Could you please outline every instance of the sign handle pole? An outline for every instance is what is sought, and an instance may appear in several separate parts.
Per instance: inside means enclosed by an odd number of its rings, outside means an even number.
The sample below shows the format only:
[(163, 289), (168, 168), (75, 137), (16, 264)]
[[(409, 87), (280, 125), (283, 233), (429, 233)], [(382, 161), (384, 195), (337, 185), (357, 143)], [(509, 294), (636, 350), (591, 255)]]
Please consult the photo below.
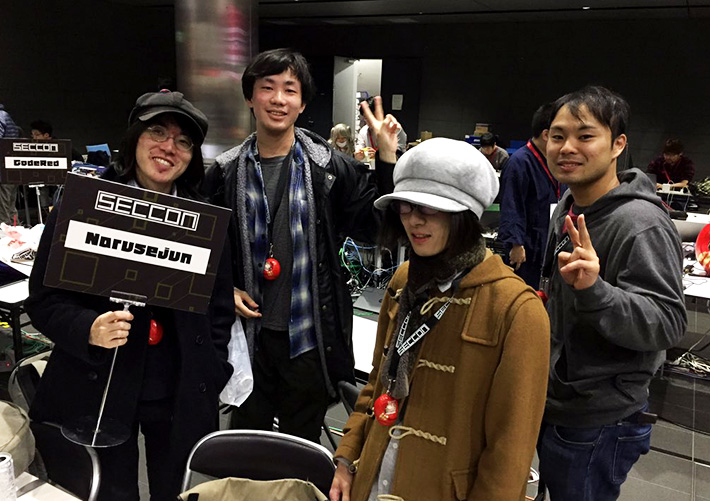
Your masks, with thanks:
[(44, 186), (41, 185), (35, 185), (35, 190), (37, 202), (38, 214), (39, 222), (40, 224), (44, 224), (42, 212), (40, 188)]
[[(95, 446), (97, 436), (100, 432), (101, 424), (108, 392), (113, 374), (118, 351), (118, 347), (115, 347), (112, 361), (105, 388), (103, 394), (95, 429), (93, 435), (91, 446)], [(146, 297), (144, 296), (116, 291), (112, 291), (112, 296), (110, 297), (110, 301), (123, 304), (123, 311), (129, 311), (129, 306), (145, 306)]]
[[(108, 392), (110, 385), (114, 369), (118, 351), (118, 347), (115, 347), (112, 361), (109, 374), (103, 394), (102, 399), (100, 406), (98, 417), (92, 440), (91, 446), (95, 447), (96, 442), (96, 438), (100, 430), (101, 422), (104, 410)], [(124, 304), (124, 311), (128, 311), (129, 304)]]

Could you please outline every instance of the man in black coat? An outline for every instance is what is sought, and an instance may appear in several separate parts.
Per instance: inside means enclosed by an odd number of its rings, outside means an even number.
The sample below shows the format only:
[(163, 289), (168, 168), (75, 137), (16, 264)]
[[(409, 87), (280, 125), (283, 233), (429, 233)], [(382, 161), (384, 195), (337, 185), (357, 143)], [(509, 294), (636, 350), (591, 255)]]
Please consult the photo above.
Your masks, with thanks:
[[(245, 70), (242, 80), (244, 96), (256, 120), (256, 132), (243, 143), (219, 156), (209, 175), (213, 201), (224, 204), (233, 210), (232, 242), (236, 313), (243, 318), (253, 364), (254, 390), (246, 402), (232, 412), (232, 426), (236, 428), (271, 429), (274, 417), (279, 416), (279, 430), (318, 442), (322, 423), (329, 401), (335, 396), (334, 387), (338, 380), (353, 381), (352, 322), (352, 303), (338, 257), (339, 243), (344, 235), (367, 241), (374, 239), (380, 221), (372, 201), (392, 188), (392, 165), (381, 165), (375, 172), (376, 187), (354, 160), (332, 150), (324, 139), (309, 131), (295, 127), (295, 122), (315, 93), (313, 80), (304, 56), (286, 49), (277, 49), (259, 54)], [(368, 111), (374, 131), (385, 141), (395, 140), (399, 125), (392, 116), (384, 117), (378, 100), (374, 116)], [(381, 159), (392, 164), (396, 159)]]
[[(61, 212), (52, 210), (39, 245), (29, 284), (29, 296), (24, 304), (34, 326), (53, 341), (55, 345), (30, 409), (31, 419), (72, 427), (85, 417), (97, 418), (114, 359), (113, 372), (101, 422), (117, 421), (131, 434), (117, 446), (97, 448), (101, 470), (99, 500), (134, 501), (139, 498), (138, 478), (139, 462), (138, 433), (143, 435), (150, 493), (152, 501), (171, 501), (176, 499), (190, 450), (200, 438), (218, 429), (219, 395), (234, 370), (227, 360), (231, 327), (234, 322), (229, 246), (225, 244), (215, 275), (208, 311), (204, 314), (170, 309), (149, 304), (126, 311), (108, 298), (45, 286), (44, 280), (55, 229)], [(161, 91), (140, 96), (130, 116), (126, 136), (115, 162), (103, 174), (104, 179), (186, 198), (197, 198), (195, 187), (205, 174), (200, 147), (207, 131), (207, 118), (178, 92)], [(101, 274), (101, 266), (87, 257), (86, 266)]]

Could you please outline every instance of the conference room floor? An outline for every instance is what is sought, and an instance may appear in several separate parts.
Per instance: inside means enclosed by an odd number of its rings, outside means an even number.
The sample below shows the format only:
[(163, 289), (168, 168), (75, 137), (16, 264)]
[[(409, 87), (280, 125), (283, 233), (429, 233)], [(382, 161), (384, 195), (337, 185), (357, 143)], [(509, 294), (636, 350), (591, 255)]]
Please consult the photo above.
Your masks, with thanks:
[[(650, 453), (642, 457), (633, 468), (622, 488), (620, 501), (710, 501), (710, 434), (695, 431), (661, 420), (655, 425), (652, 437), (652, 449)], [(346, 412), (343, 406), (339, 404), (330, 408), (326, 417), (326, 422), (334, 431), (336, 441), (338, 440), (337, 431), (342, 429), (347, 418)], [(139, 484), (141, 495), (141, 501), (148, 501), (149, 497), (146, 471), (144, 465), (140, 470)], [(7, 390), (8, 372), (1, 372), (0, 377), (0, 399), (7, 400), (9, 396)], [(696, 400), (701, 397), (701, 392), (694, 392), (692, 400), (689, 404), (688, 412), (696, 412)], [(534, 496), (538, 486), (530, 484), (528, 491), (529, 495)], [(221, 427), (226, 429), (228, 416), (221, 415)], [(331, 449), (324, 433), (321, 438), (321, 444)], [(7, 335), (7, 329), (2, 329), (0, 335)]]

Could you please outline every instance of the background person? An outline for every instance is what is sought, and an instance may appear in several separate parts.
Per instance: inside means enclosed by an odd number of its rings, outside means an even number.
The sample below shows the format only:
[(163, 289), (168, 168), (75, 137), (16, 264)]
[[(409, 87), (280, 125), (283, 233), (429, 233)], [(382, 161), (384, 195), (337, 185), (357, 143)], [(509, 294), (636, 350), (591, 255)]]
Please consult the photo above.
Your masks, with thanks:
[[(332, 148), (350, 157), (355, 157), (354, 143), (351, 130), (347, 124), (339, 123), (332, 128), (328, 142)], [(362, 154), (360, 154), (360, 161), (364, 158)]]
[[(17, 224), (17, 211), (16, 207), (17, 195), (17, 185), (7, 184), (0, 182), (0, 223), (4, 223), (12, 226)], [(11, 117), (2, 104), (0, 104), (0, 138), (16, 138), (20, 137), (20, 131)]]
[[(36, 120), (31, 123), (31, 138), (37, 140), (53, 140), (53, 128), (50, 123), (42, 120)], [(40, 206), (38, 209), (47, 213), (55, 198), (57, 198), (55, 187), (47, 186), (40, 187), (40, 196), (39, 200)], [(72, 146), (71, 156), (71, 160), (83, 162), (83, 158), (79, 152)]]
[(489, 132), (485, 132), (480, 139), (480, 150), (489, 161), (496, 171), (503, 171), (508, 161), (509, 156), (506, 150), (497, 146), (497, 139), (495, 135)]
[[(53, 132), (53, 128), (52, 124), (43, 120), (36, 120), (31, 123), (31, 138), (38, 140), (49, 140), (54, 139)], [(71, 160), (82, 162), (83, 158), (76, 148), (72, 145)]]
[[(30, 295), (24, 304), (34, 326), (54, 342), (55, 346), (31, 407), (30, 416), (34, 420), (65, 424), (84, 416), (97, 416), (115, 347), (119, 346), (112, 386), (107, 398), (105, 415), (119, 420), (132, 431), (128, 442), (115, 447), (97, 449), (101, 467), (100, 500), (138, 500), (138, 431), (144, 435), (151, 500), (174, 500), (179, 493), (186, 460), (193, 445), (203, 436), (218, 429), (218, 396), (233, 371), (227, 360), (227, 347), (234, 316), (228, 245), (224, 249), (214, 285), (208, 313), (203, 315), (153, 306), (135, 308), (130, 312), (116, 311), (116, 305), (107, 298), (46, 287), (43, 281), (57, 217), (57, 210), (51, 213), (41, 240), (29, 284)], [(141, 95), (130, 115), (129, 126), (115, 162), (104, 174), (105, 179), (188, 198), (198, 198), (195, 189), (204, 175), (202, 155), (200, 151), (208, 126), (207, 118), (178, 92), (162, 92)], [(156, 343), (148, 342), (152, 321), (163, 326), (163, 338)]]
[[(426, 141), (404, 154), (395, 165), (395, 192), (378, 199), (376, 206), (385, 211), (383, 245), (394, 248), (398, 241), (409, 240), (409, 261), (400, 266), (390, 283), (381, 308), (371, 374), (344, 429), (345, 434), (335, 454), (338, 465), (330, 493), (330, 501), (379, 499), (442, 500), (473, 499), (507, 501), (525, 498), (528, 475), (544, 405), (548, 369), (549, 323), (540, 299), (500, 259), (485, 248), (479, 217), (494, 199), (498, 189), (498, 178), (487, 159), (469, 143), (437, 137)], [(400, 356), (399, 348), (417, 337), (421, 324), (434, 321), (434, 314), (450, 301), (448, 308), (423, 338)], [(381, 400), (397, 399), (399, 412), (383, 424)]]
[(691, 159), (685, 156), (683, 152), (684, 148), (680, 140), (673, 138), (668, 138), (664, 144), (663, 153), (649, 164), (647, 171), (656, 175), (657, 185), (657, 189), (661, 188), (663, 184), (669, 184), (674, 188), (680, 188), (687, 187), (689, 182), (693, 179), (695, 172), (695, 167)]
[(566, 188), (553, 177), (547, 164), (546, 153), (546, 138), (543, 134), (549, 124), (551, 105), (544, 105), (539, 107), (533, 115), (531, 127), (532, 136), (525, 146), (514, 152), (501, 176), (501, 188), (500, 221), (497, 240), (509, 246), (508, 261), (518, 275), (531, 287), (538, 289), (550, 218), (551, 205), (557, 203)]
[(616, 173), (617, 160), (627, 143), (626, 134), (630, 108), (622, 97), (596, 85), (562, 96), (553, 105), (547, 143), (547, 156), (552, 173), (559, 182), (570, 186), (553, 214), (543, 276), (549, 279), (547, 307), (551, 326), (551, 356), (547, 403), (538, 446), (541, 481), (548, 487), (552, 500), (606, 501), (617, 499), (628, 472), (641, 455), (648, 452), (654, 415), (648, 413), (649, 383), (665, 358), (665, 350), (677, 344), (684, 335), (687, 323), (682, 282), (682, 252), (678, 233), (647, 175), (635, 168)]
[[(356, 159), (366, 149), (372, 149), (376, 151), (379, 147), (377, 135), (377, 131), (372, 132), (366, 121), (361, 108), (360, 109), (361, 115), (365, 123), (360, 129), (355, 139), (355, 153)], [(407, 145), (407, 134), (401, 126), (397, 130), (397, 155), (400, 156), (406, 151)], [(371, 97), (364, 101), (370, 109), (374, 109), (375, 97)]]

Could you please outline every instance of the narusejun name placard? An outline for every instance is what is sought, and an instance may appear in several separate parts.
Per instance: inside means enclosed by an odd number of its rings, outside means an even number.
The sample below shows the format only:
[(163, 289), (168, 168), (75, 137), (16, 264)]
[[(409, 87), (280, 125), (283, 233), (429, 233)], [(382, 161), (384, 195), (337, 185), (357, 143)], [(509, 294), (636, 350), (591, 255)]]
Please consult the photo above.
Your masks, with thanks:
[(207, 310), (225, 239), (231, 211), (220, 207), (113, 182), (70, 173), (66, 180), (65, 190), (58, 214), (44, 283), (48, 286), (109, 297), (113, 290), (145, 296), (148, 304), (201, 313)]

